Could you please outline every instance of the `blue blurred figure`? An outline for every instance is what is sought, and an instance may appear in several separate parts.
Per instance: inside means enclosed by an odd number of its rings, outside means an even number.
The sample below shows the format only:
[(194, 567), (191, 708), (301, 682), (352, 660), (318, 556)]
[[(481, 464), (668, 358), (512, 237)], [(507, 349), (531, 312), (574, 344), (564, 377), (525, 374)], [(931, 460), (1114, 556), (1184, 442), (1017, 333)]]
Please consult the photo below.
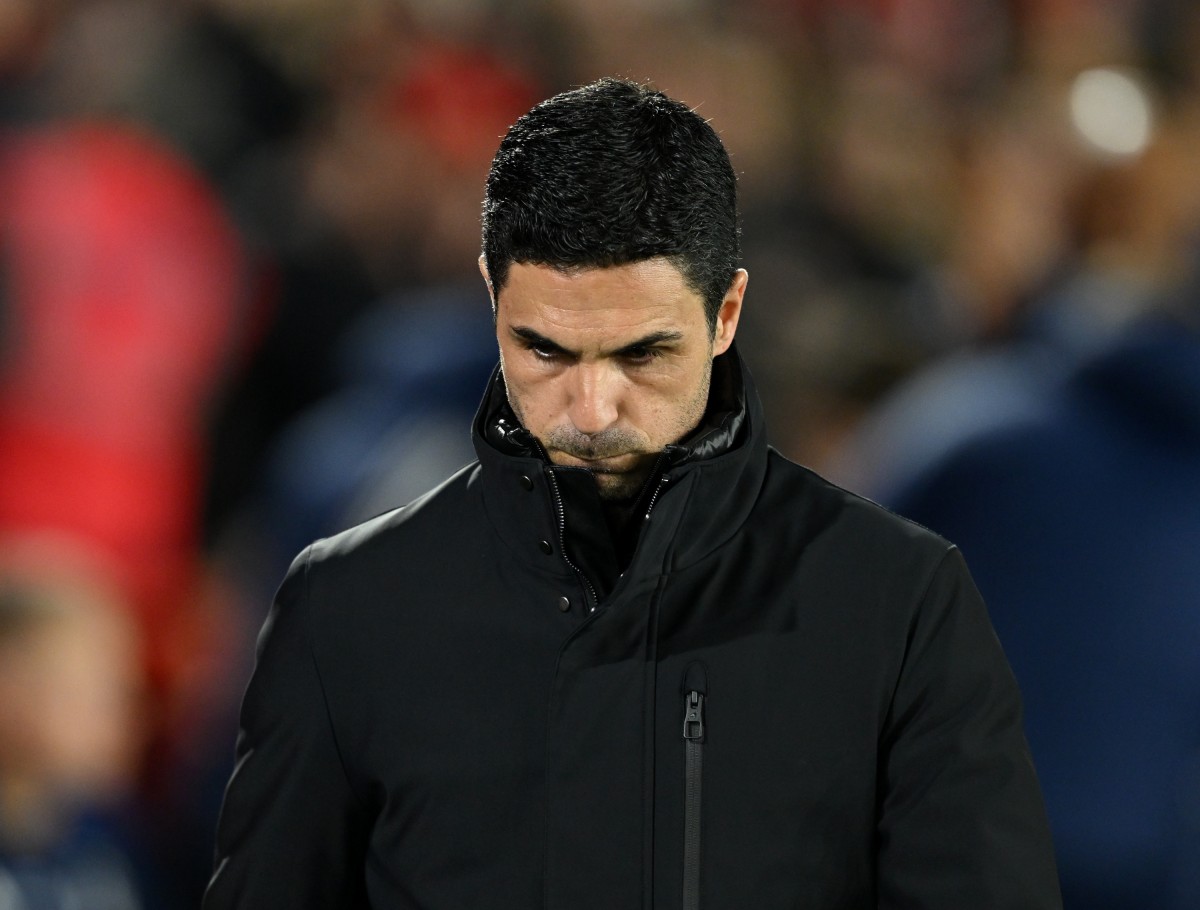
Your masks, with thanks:
[[(1024, 694), (1028, 737), (1039, 771), (1057, 848), (1065, 906), (1077, 910), (1135, 910), (1200, 907), (1200, 682), (1200, 325), (1192, 319), (1160, 315), (1139, 320), (1060, 375), (1025, 364), (1046, 381), (1037, 394), (1009, 395), (1010, 407), (988, 414), (890, 491), (886, 504), (957, 542), (967, 557)], [(1007, 375), (1018, 388), (1020, 356), (1013, 354)]]

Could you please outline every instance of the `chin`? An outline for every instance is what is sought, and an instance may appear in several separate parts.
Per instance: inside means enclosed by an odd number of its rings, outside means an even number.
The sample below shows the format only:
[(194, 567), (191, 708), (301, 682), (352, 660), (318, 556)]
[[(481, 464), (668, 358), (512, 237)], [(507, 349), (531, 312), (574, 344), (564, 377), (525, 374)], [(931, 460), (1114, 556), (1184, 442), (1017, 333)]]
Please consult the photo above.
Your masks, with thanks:
[(645, 478), (627, 474), (595, 474), (595, 478), (600, 498), (606, 501), (628, 501), (633, 499), (640, 491)]

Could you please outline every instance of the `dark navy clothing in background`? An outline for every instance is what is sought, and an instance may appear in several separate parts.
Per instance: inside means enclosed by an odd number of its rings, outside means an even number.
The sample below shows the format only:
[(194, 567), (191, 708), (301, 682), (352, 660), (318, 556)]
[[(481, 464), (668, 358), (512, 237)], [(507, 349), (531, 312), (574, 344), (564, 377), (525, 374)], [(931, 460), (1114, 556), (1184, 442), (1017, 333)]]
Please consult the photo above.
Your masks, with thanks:
[(111, 825), (104, 820), (87, 816), (77, 820), (72, 827), (53, 843), (37, 850), (15, 848), (0, 841), (0, 910), (144, 910), (134, 866), (122, 840)]
[(1044, 390), (1034, 405), (995, 421), (948, 449), (896, 491), (886, 504), (958, 542), (968, 560), (1025, 697), (1027, 732), (1050, 814), (1067, 910), (1133, 910), (1200, 907), (1200, 748), (1200, 336), (1166, 319), (1138, 324)]

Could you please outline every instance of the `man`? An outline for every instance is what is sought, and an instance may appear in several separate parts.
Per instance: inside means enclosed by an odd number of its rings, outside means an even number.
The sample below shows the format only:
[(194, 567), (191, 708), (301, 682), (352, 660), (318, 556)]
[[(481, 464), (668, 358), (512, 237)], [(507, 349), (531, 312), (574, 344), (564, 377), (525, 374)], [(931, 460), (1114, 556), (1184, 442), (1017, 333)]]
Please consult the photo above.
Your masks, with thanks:
[(738, 267), (734, 174), (717, 134), (692, 111), (656, 92), (610, 79), (549, 99), (517, 122), (502, 141), (486, 185), (483, 269), (492, 297), (501, 360), (473, 426), (478, 460), (414, 503), (309, 548), (294, 563), (267, 622), (243, 707), (237, 766), (224, 805), (207, 910), (227, 908), (754, 908), (1051, 908), (1060, 905), (1049, 838), (1021, 727), (1018, 691), (957, 550), (932, 534), (830, 485), (769, 450), (757, 397), (732, 345), (748, 278)]

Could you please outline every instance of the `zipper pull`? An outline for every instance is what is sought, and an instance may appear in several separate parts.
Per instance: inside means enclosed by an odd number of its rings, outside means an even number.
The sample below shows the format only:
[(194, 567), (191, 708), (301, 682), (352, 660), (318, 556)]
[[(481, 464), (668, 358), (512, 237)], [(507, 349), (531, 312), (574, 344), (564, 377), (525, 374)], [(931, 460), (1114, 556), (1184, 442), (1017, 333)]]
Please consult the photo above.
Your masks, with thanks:
[(702, 742), (705, 734), (703, 712), (707, 689), (705, 667), (701, 662), (694, 662), (687, 667), (683, 682), (683, 690), (685, 697), (685, 715), (683, 725), (683, 736), (686, 741)]
[(704, 731), (703, 715), (704, 695), (697, 691), (687, 692), (687, 699), (685, 707), (685, 715), (683, 727), (683, 736), (686, 741), (703, 741)]

